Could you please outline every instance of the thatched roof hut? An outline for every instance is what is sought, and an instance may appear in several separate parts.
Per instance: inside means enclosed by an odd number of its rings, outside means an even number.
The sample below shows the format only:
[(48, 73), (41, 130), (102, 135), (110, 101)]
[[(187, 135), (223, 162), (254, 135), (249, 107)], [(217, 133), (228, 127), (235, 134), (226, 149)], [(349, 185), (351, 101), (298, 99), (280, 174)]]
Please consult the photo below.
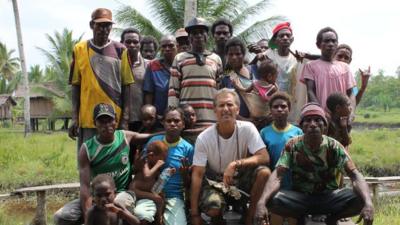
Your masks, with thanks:
[(10, 94), (2, 94), (4, 95), (0, 95), (0, 120), (12, 119), (12, 115), (11, 108), (17, 104), (15, 100), (12, 98)]

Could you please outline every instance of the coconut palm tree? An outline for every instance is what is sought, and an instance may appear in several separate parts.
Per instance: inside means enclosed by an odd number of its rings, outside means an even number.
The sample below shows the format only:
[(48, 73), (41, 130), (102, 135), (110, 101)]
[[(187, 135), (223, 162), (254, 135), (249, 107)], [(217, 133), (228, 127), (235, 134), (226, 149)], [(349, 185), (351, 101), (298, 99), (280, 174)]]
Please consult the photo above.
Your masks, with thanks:
[(68, 84), (69, 72), (70, 65), (72, 61), (73, 46), (81, 40), (82, 35), (75, 40), (71, 31), (65, 28), (61, 32), (55, 31), (53, 36), (46, 34), (46, 38), (50, 44), (49, 50), (38, 47), (38, 48), (46, 57), (49, 63), (45, 69), (42, 81), (47, 83), (39, 86), (40, 91), (52, 99), (52, 100), (55, 105), (55, 109), (54, 116), (61, 115), (67, 115), (71, 113), (72, 106), (71, 99), (71, 90)]
[(15, 51), (14, 49), (8, 50), (5, 44), (4, 44), (0, 42), (0, 75), (1, 75), (3, 79), (10, 81), (20, 69), (19, 58), (15, 57), (12, 56)]
[[(222, 17), (230, 19), (234, 27), (234, 36), (238, 36), (247, 43), (270, 37), (272, 28), (276, 23), (284, 19), (284, 17), (278, 16), (273, 16), (263, 20), (254, 22), (249, 27), (248, 25), (252, 16), (258, 15), (265, 12), (266, 8), (270, 4), (270, 0), (260, 0), (260, 2), (250, 6), (246, 0), (197, 0), (197, 16), (202, 17), (211, 22)], [(184, 26), (184, 12), (185, 0), (177, 0), (173, 1), (167, 0), (147, 0), (152, 12), (151, 19), (147, 18), (132, 6), (126, 5), (122, 5), (116, 12), (116, 21), (125, 26), (135, 27), (140, 30), (143, 35), (151, 35), (159, 39), (165, 33), (173, 33), (178, 29)]]

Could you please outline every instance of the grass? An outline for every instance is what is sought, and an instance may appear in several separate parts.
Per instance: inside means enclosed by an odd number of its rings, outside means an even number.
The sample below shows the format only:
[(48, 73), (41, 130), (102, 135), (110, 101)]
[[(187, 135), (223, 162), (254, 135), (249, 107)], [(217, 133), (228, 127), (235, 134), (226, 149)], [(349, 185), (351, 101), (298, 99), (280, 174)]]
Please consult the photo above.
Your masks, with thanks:
[[(357, 165), (370, 175), (382, 176), (385, 174), (379, 174), (381, 170), (381, 173), (388, 173), (399, 176), (400, 174), (400, 153), (399, 149), (400, 143), (400, 129), (390, 129), (382, 128), (384, 129), (366, 130), (356, 130), (352, 131), (352, 136), (353, 142), (350, 148), (350, 154)], [(376, 172), (377, 174), (371, 174)]]
[(76, 163), (76, 145), (74, 141), (69, 139), (65, 132), (57, 132), (49, 134), (41, 133), (35, 133), (26, 138), (23, 138), (23, 133), (10, 129), (0, 129), (0, 141), (1, 145), (0, 156), (0, 166), (1, 170), (0, 177), (0, 193), (19, 187), (78, 181), (78, 173)]
[(369, 123), (390, 124), (400, 124), (400, 110), (399, 108), (395, 108), (391, 109), (391, 111), (386, 112), (385, 113), (383, 109), (365, 109), (357, 108), (356, 113), (356, 117), (355, 122), (364, 123)]

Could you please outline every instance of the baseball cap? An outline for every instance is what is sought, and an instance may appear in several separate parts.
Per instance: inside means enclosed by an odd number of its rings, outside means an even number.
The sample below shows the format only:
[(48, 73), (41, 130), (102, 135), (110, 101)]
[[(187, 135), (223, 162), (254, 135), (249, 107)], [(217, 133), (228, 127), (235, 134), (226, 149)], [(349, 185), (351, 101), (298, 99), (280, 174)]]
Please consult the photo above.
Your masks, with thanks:
[(97, 8), (97, 9), (93, 11), (91, 17), (93, 22), (98, 23), (106, 22), (115, 23), (112, 20), (112, 13), (109, 9), (103, 8)]
[(109, 104), (103, 103), (99, 103), (101, 104), (96, 105), (94, 109), (93, 116), (94, 120), (95, 120), (101, 116), (106, 115), (111, 117), (115, 119), (115, 112), (113, 106), (112, 106)]

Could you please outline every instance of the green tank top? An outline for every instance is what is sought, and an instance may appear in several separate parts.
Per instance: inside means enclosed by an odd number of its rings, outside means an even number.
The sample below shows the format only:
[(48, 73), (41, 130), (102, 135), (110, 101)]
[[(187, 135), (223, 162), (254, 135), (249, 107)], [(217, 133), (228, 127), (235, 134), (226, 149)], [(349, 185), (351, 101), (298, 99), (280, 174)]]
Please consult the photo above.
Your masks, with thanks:
[(91, 173), (91, 179), (100, 174), (107, 174), (113, 177), (116, 186), (117, 192), (125, 190), (128, 186), (131, 179), (131, 167), (129, 159), (130, 148), (125, 138), (125, 133), (121, 130), (117, 130), (114, 134), (114, 140), (111, 144), (104, 145), (99, 142), (95, 136), (84, 143), (90, 163)]

